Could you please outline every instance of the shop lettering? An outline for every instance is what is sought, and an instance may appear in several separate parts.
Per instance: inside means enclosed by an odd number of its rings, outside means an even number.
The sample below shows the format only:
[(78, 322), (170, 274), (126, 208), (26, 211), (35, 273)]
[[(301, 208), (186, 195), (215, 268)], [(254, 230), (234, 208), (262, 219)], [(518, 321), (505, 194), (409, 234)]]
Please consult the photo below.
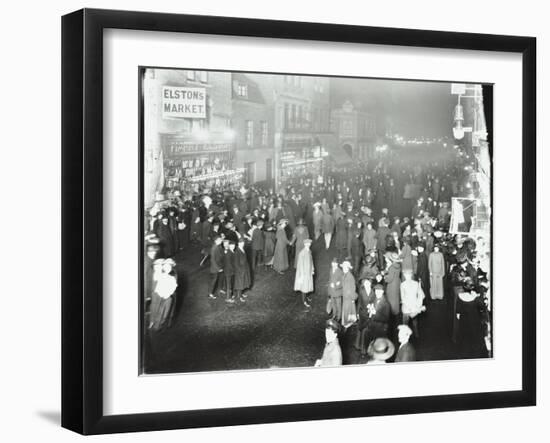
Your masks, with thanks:
[(204, 105), (193, 105), (178, 103), (179, 104), (173, 103), (164, 103), (164, 113), (180, 113), (195, 114), (199, 114), (204, 113)]
[(188, 89), (180, 89), (164, 88), (164, 99), (174, 99), (178, 100), (182, 99), (193, 100), (204, 100), (205, 96), (203, 90), (196, 90), (196, 87), (192, 90)]
[(206, 118), (206, 92), (205, 88), (191, 88), (172, 86), (164, 86), (162, 90), (162, 108), (163, 118), (184, 118), (199, 119)]

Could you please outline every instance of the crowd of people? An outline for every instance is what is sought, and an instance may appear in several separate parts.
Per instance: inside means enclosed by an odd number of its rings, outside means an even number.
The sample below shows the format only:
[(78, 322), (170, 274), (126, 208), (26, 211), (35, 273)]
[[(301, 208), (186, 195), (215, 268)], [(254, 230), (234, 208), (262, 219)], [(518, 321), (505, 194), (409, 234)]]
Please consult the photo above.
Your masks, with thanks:
[[(171, 325), (174, 309), (173, 301), (178, 281), (175, 268), (178, 254), (190, 250), (200, 252), (196, 259), (209, 270), (208, 292), (202, 295), (214, 301), (221, 296), (228, 305), (246, 303), (261, 269), (270, 269), (279, 274), (294, 273), (294, 288), (306, 310), (311, 309), (312, 297), (326, 297), (326, 348), (316, 366), (343, 364), (338, 338), (353, 326), (357, 331), (353, 345), (369, 362), (410, 361), (418, 358), (410, 338), (417, 344), (420, 339), (422, 318), (432, 304), (448, 298), (452, 304), (452, 338), (455, 343), (468, 343), (465, 356), (480, 357), (490, 349), (490, 326), (489, 283), (490, 259), (487, 240), (449, 232), (451, 213), (451, 197), (463, 195), (464, 187), (461, 164), (431, 164), (410, 166), (394, 158), (372, 164), (328, 168), (323, 175), (299, 177), (279, 188), (279, 192), (260, 186), (227, 186), (222, 189), (205, 189), (186, 195), (175, 189), (156, 203), (147, 214), (145, 268), (146, 328), (155, 331)], [(327, 286), (318, 284), (320, 277), (315, 275), (315, 254), (311, 244), (332, 254)], [(414, 201), (407, 215), (393, 213), (397, 200)], [(403, 186), (397, 184), (407, 177)]]

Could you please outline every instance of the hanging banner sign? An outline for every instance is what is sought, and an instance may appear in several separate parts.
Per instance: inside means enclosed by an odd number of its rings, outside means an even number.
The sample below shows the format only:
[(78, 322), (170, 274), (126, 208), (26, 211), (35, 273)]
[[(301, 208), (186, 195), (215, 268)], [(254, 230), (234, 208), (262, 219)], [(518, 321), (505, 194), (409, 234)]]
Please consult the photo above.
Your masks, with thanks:
[(163, 118), (190, 118), (195, 119), (206, 118), (206, 92), (205, 88), (192, 88), (173, 86), (163, 86), (162, 91), (162, 106)]

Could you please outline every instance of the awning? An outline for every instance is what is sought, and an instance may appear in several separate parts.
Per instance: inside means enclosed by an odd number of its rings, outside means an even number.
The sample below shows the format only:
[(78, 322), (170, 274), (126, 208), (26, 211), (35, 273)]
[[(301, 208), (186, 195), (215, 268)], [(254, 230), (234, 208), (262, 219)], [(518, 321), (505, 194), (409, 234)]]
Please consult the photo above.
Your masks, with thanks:
[(318, 140), (323, 148), (327, 151), (329, 155), (335, 163), (339, 165), (348, 164), (353, 162), (353, 160), (343, 148), (339, 145), (337, 137), (333, 134), (316, 134), (315, 136)]

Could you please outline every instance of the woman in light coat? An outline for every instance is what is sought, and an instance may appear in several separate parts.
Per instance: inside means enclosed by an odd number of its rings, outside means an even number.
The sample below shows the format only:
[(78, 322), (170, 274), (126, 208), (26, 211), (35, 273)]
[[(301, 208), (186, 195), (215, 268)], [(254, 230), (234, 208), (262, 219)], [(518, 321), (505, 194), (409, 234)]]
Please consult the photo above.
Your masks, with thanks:
[(428, 263), (428, 267), (430, 275), (430, 295), (433, 300), (437, 299), (441, 300), (444, 296), (444, 291), (443, 278), (445, 275), (445, 261), (443, 255), (440, 251), (439, 245), (435, 245), (433, 252), (429, 254)]

